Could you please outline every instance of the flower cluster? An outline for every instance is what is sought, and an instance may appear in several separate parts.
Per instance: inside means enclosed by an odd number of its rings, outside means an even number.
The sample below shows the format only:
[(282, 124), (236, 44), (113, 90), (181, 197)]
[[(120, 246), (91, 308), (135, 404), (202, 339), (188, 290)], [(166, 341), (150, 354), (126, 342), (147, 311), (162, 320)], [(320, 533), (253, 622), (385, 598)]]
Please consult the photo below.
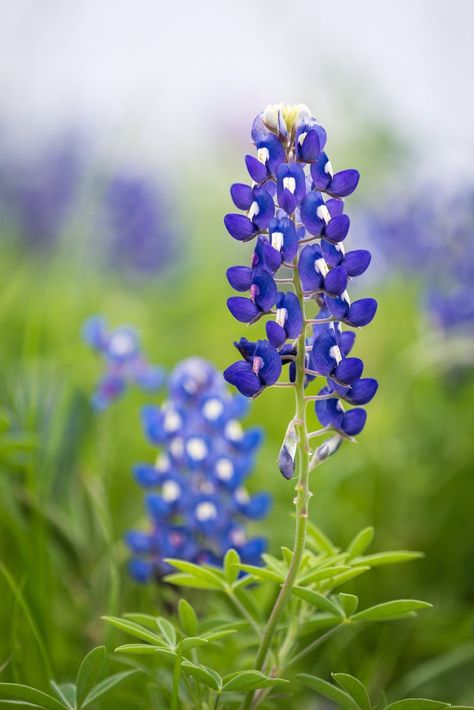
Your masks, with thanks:
[[(232, 238), (243, 242), (255, 239), (255, 246), (250, 266), (233, 266), (227, 270), (228, 281), (235, 290), (249, 295), (228, 298), (228, 308), (237, 320), (250, 324), (267, 315), (266, 338), (251, 342), (244, 338), (235, 344), (244, 359), (228, 367), (223, 376), (247, 397), (256, 397), (265, 388), (278, 382), (284, 365), (289, 364), (290, 382), (296, 381), (298, 349), (305, 347), (304, 363), (306, 384), (319, 375), (327, 379), (316, 398), (316, 413), (322, 425), (348, 437), (356, 436), (365, 425), (366, 411), (359, 406), (346, 412), (342, 404), (363, 405), (371, 400), (377, 389), (376, 379), (362, 378), (363, 364), (359, 358), (349, 357), (355, 338), (353, 331), (343, 330), (343, 325), (355, 328), (368, 324), (375, 315), (377, 304), (373, 298), (363, 298), (352, 303), (346, 290), (350, 281), (365, 272), (371, 260), (370, 252), (361, 249), (345, 252), (344, 243), (349, 231), (350, 219), (344, 212), (344, 199), (354, 191), (359, 181), (359, 173), (352, 169), (335, 172), (325, 151), (326, 132), (305, 106), (271, 105), (255, 118), (251, 134), (258, 155), (246, 155), (245, 162), (252, 184), (234, 183), (230, 191), (235, 206), (245, 212), (225, 215), (225, 225)], [(305, 306), (316, 309), (309, 319), (305, 312)], [(282, 284), (288, 285), (291, 290), (279, 290)]]
[(170, 261), (172, 246), (176, 241), (174, 231), (169, 222), (168, 213), (163, 202), (163, 198), (153, 181), (139, 175), (123, 173), (115, 176), (110, 180), (105, 192), (103, 209), (104, 231), (108, 240), (107, 254), (116, 266), (126, 271), (147, 274), (155, 273)]
[(97, 385), (92, 400), (93, 407), (99, 411), (104, 410), (124, 392), (128, 384), (133, 384), (148, 392), (154, 392), (158, 390), (164, 385), (166, 377), (165, 372), (161, 367), (150, 365), (141, 351), (140, 342), (137, 332), (133, 328), (126, 326), (120, 326), (112, 330), (108, 330), (105, 320), (99, 316), (93, 316), (86, 321), (83, 327), (83, 338), (92, 348), (102, 355), (105, 362), (106, 370)]
[(474, 190), (470, 186), (453, 195), (431, 187), (418, 187), (415, 191), (411, 190), (409, 199), (400, 195), (385, 202), (378, 209), (366, 208), (362, 214), (369, 243), (377, 243), (379, 252), (393, 274), (396, 269), (406, 275), (411, 275), (422, 283), (424, 305), (435, 324), (445, 331), (474, 329), (474, 290), (472, 286), (474, 279)]
[(138, 464), (134, 470), (135, 480), (147, 490), (146, 505), (152, 521), (151, 531), (129, 531), (126, 540), (134, 555), (129, 564), (131, 575), (139, 581), (146, 581), (170, 571), (165, 558), (178, 558), (199, 563), (220, 564), (227, 550), (234, 547), (246, 563), (258, 564), (266, 546), (265, 538), (247, 538), (244, 525), (246, 519), (261, 519), (267, 514), (271, 501), (270, 496), (264, 492), (249, 496), (244, 484), (253, 467), (255, 455), (262, 441), (261, 429), (254, 428), (244, 431), (239, 420), (247, 413), (248, 401), (243, 396), (230, 394), (221, 375), (205, 360), (194, 357), (180, 363), (170, 375), (167, 400), (160, 406), (146, 406), (143, 411), (143, 424), (148, 439), (160, 449), (155, 464)]

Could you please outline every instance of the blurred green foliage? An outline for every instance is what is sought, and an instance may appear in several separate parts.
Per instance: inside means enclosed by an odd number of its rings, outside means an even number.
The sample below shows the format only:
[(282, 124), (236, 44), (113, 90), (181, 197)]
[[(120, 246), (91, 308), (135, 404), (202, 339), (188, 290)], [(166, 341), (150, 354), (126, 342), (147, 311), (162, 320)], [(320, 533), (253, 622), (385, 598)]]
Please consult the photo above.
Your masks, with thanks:
[[(230, 291), (225, 279), (225, 266), (247, 262), (248, 252), (224, 236), (220, 215), (225, 211), (225, 181), (216, 176), (215, 205), (199, 199), (200, 188), (191, 191), (184, 220), (188, 222), (182, 261), (149, 281), (132, 280), (96, 270), (92, 246), (89, 255), (76, 245), (77, 233), (54, 252), (32, 256), (6, 247), (1, 252), (0, 351), (0, 595), (0, 661), (2, 681), (26, 682), (49, 691), (48, 677), (64, 683), (73, 679), (84, 653), (103, 642), (111, 649), (122, 636), (99, 621), (101, 616), (126, 612), (163, 613), (176, 604), (176, 593), (170, 587), (139, 587), (127, 578), (122, 534), (144, 516), (143, 495), (131, 478), (132, 464), (153, 459), (153, 450), (142, 434), (138, 412), (146, 396), (132, 390), (108, 412), (95, 416), (88, 401), (101, 366), (80, 339), (81, 324), (90, 314), (103, 313), (111, 325), (130, 323), (140, 329), (150, 361), (170, 367), (183, 358), (197, 353), (223, 368), (234, 359), (232, 343), (246, 328), (232, 321), (224, 303)], [(313, 475), (311, 516), (337, 543), (345, 546), (360, 528), (373, 524), (377, 529), (376, 549), (400, 548), (422, 550), (427, 558), (399, 568), (379, 568), (368, 578), (354, 581), (343, 590), (357, 592), (367, 606), (395, 596), (427, 599), (435, 608), (418, 619), (367, 629), (350, 637), (334, 638), (308, 661), (308, 672), (326, 677), (335, 669), (357, 675), (373, 693), (390, 687), (400, 694), (423, 695), (459, 703), (473, 701), (474, 637), (474, 533), (472, 510), (474, 495), (474, 371), (459, 363), (449, 343), (430, 337), (429, 326), (418, 309), (417, 284), (393, 279), (379, 288), (380, 311), (372, 327), (365, 329), (356, 346), (369, 374), (380, 379), (380, 393), (369, 409), (369, 422), (357, 446), (347, 445)], [(293, 485), (282, 479), (274, 462), (288, 421), (293, 414), (292, 393), (280, 390), (265, 393), (253, 406), (249, 422), (263, 424), (267, 437), (250, 487), (270, 489), (276, 499), (272, 513), (264, 525), (273, 552), (291, 543)], [(141, 707), (133, 690), (136, 678), (129, 678), (120, 692), (125, 707)], [(192, 596), (197, 608), (205, 611), (209, 595)]]

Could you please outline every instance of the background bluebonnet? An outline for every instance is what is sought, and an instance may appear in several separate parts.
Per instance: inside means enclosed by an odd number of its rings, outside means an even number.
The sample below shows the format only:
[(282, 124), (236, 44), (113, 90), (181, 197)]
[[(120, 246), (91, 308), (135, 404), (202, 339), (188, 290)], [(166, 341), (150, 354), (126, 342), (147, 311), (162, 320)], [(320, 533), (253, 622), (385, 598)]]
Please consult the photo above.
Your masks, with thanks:
[[(323, 427), (337, 431), (341, 436), (352, 437), (362, 430), (366, 421), (366, 411), (359, 406), (345, 413), (342, 400), (351, 405), (364, 405), (372, 399), (378, 386), (374, 378), (362, 378), (363, 364), (360, 359), (348, 356), (355, 340), (352, 333), (343, 330), (342, 324), (355, 328), (368, 324), (375, 315), (377, 304), (374, 298), (363, 298), (351, 303), (347, 288), (352, 279), (364, 273), (371, 260), (370, 251), (362, 249), (346, 252), (344, 245), (350, 226), (350, 219), (344, 212), (344, 198), (356, 190), (360, 175), (354, 168), (335, 172), (324, 149), (327, 141), (326, 131), (304, 105), (291, 106), (269, 105), (254, 121), (251, 134), (258, 156), (246, 155), (245, 163), (253, 184), (235, 183), (229, 190), (235, 206), (246, 212), (227, 214), (224, 220), (228, 233), (238, 241), (257, 240), (251, 266), (232, 266), (227, 271), (228, 281), (236, 291), (249, 292), (249, 297), (235, 296), (228, 299), (228, 308), (236, 319), (245, 323), (254, 323), (267, 315), (266, 338), (251, 342), (243, 337), (236, 345), (243, 358), (226, 369), (224, 377), (246, 396), (255, 397), (267, 387), (278, 383), (284, 364), (289, 364), (289, 378), (294, 383), (298, 338), (312, 325), (304, 340), (307, 352), (305, 359), (307, 384), (319, 375), (327, 379), (316, 400), (315, 411)], [(303, 289), (300, 299), (293, 291), (279, 289), (280, 283), (285, 288)], [(293, 467), (281, 471), (286, 476), (291, 475)]]
[(166, 373), (162, 367), (150, 365), (142, 351), (139, 336), (135, 329), (128, 326), (119, 326), (112, 330), (108, 329), (105, 319), (100, 316), (93, 316), (86, 321), (83, 326), (83, 337), (86, 343), (102, 356), (105, 366), (105, 371), (97, 383), (92, 399), (92, 403), (95, 409), (100, 411), (105, 409), (120, 396), (124, 393), (129, 384), (135, 385), (147, 392), (155, 392), (163, 386), (166, 378)]
[(382, 256), (379, 273), (383, 273), (383, 259), (391, 270), (421, 281), (421, 302), (431, 318), (433, 324), (446, 331), (474, 331), (474, 188), (467, 183), (456, 193), (445, 189), (440, 185), (419, 184), (411, 191), (410, 197), (399, 195), (383, 201), (377, 209), (368, 206), (361, 211), (367, 242), (375, 245)]
[(138, 464), (134, 469), (135, 480), (146, 490), (145, 506), (153, 524), (144, 531), (136, 530), (127, 533), (126, 540), (133, 554), (129, 567), (132, 576), (140, 582), (160, 576), (170, 570), (164, 558), (178, 558), (194, 562), (204, 562), (219, 565), (228, 549), (235, 548), (246, 563), (258, 564), (267, 542), (261, 537), (249, 537), (245, 529), (247, 520), (262, 519), (269, 510), (271, 499), (266, 492), (249, 495), (244, 484), (251, 473), (263, 436), (259, 428), (243, 429), (240, 421), (247, 413), (248, 401), (240, 395), (230, 394), (220, 373), (208, 361), (195, 357), (181, 362), (170, 375), (166, 400), (160, 406), (150, 405), (145, 407), (142, 414), (143, 426), (148, 439), (159, 449), (155, 462)]

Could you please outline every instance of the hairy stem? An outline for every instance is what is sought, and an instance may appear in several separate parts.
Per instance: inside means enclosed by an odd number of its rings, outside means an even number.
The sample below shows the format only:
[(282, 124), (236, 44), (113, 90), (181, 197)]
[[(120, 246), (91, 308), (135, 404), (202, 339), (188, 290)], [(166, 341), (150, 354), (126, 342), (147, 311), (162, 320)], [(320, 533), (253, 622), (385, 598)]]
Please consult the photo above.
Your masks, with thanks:
[[(306, 420), (305, 379), (305, 360), (306, 330), (304, 327), (298, 341), (297, 351), (295, 392), (296, 398), (296, 410), (295, 419), (298, 438), (299, 468), (295, 499), (296, 521), (293, 555), (287, 574), (279, 592), (263, 633), (255, 662), (255, 669), (265, 671), (268, 655), (276, 628), (289, 598), (299, 570), (305, 548), (309, 501), (311, 496), (309, 488), (310, 456), (310, 450)], [(295, 262), (293, 280), (296, 294), (304, 314), (304, 296), (300, 279)], [(251, 707), (254, 693), (249, 691), (242, 706), (243, 710), (247, 710)]]

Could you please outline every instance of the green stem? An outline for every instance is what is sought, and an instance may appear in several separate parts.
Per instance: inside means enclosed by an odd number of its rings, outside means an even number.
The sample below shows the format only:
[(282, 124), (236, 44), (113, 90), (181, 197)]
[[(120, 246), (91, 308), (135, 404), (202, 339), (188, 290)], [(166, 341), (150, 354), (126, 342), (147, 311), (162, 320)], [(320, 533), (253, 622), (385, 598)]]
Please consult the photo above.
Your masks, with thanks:
[(181, 669), (181, 659), (182, 661), (181, 649), (178, 647), (174, 666), (173, 675), (172, 693), (170, 710), (178, 710), (179, 706), (179, 685)]
[[(309, 488), (310, 456), (310, 450), (306, 420), (305, 379), (305, 363), (306, 329), (303, 328), (298, 340), (296, 366), (296, 381), (295, 385), (296, 405), (295, 423), (298, 435), (299, 469), (295, 500), (296, 516), (296, 525), (294, 542), (293, 555), (286, 577), (282, 585), (264, 630), (255, 662), (255, 669), (265, 671), (267, 659), (275, 631), (290, 595), (300, 567), (305, 548), (309, 501), (311, 496)], [(297, 296), (304, 315), (304, 295), (295, 262), (293, 280)], [(247, 710), (251, 707), (254, 693), (249, 691), (242, 705), (242, 710)]]

